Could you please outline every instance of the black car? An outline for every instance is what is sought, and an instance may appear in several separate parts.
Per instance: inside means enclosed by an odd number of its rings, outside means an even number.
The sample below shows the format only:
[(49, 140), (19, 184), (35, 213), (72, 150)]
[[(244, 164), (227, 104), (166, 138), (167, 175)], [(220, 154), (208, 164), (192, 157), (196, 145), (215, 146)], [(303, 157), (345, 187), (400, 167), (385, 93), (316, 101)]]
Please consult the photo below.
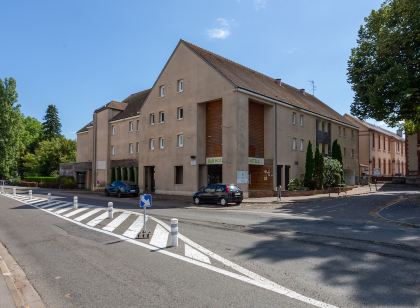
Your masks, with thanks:
[(233, 203), (240, 204), (243, 199), (243, 193), (236, 184), (224, 184), (220, 183), (218, 184), (210, 184), (206, 187), (201, 188), (200, 191), (196, 192), (193, 196), (193, 202), (197, 205), (201, 203), (220, 203), (223, 207), (229, 203)]
[(139, 188), (137, 184), (130, 182), (117, 180), (109, 184), (105, 187), (105, 195), (109, 196), (110, 195), (115, 195), (119, 197), (126, 196), (124, 195), (138, 196), (139, 194)]

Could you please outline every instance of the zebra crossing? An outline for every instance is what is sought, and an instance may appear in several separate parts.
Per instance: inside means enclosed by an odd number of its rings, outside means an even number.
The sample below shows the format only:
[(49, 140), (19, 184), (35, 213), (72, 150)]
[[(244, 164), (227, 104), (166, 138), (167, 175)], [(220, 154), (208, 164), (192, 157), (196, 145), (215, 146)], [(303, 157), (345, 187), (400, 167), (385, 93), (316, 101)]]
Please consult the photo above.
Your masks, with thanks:
[(143, 214), (124, 210), (116, 210), (113, 219), (109, 218), (107, 208), (87, 204), (79, 203), (77, 209), (73, 208), (74, 203), (56, 199), (50, 201), (46, 198), (17, 194), (1, 193), (0, 196), (7, 197), (36, 208), (83, 227), (116, 237), (127, 242), (150, 250), (203, 268), (226, 276), (276, 293), (317, 307), (328, 308), (337, 308), (336, 306), (305, 296), (282, 286), (222, 257), (198, 244), (181, 234), (177, 234), (180, 243), (177, 249), (171, 249), (168, 243), (170, 236), (170, 226), (155, 217), (146, 215), (146, 223), (148, 230), (152, 231), (151, 239), (138, 239), (137, 235), (145, 228)]

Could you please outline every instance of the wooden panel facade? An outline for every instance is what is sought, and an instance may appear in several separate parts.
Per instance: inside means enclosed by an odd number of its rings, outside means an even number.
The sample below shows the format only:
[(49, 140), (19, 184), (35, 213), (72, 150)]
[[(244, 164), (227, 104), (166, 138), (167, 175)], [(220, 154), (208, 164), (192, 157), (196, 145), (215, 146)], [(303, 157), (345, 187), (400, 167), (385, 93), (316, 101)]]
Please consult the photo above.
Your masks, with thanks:
[(206, 104), (206, 157), (222, 157), (222, 101), (214, 101)]

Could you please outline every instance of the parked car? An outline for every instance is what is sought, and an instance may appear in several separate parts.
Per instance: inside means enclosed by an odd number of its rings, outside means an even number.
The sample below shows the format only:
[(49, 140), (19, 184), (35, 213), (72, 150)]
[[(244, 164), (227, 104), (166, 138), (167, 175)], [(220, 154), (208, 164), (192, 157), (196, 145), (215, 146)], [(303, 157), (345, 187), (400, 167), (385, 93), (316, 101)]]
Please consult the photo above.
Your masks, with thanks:
[(105, 187), (105, 195), (109, 196), (110, 195), (115, 195), (120, 198), (120, 197), (128, 195), (134, 196), (138, 196), (139, 194), (139, 188), (137, 184), (130, 182), (117, 180), (109, 184)]
[(233, 203), (240, 204), (243, 199), (243, 193), (236, 184), (224, 184), (220, 183), (218, 184), (210, 184), (206, 187), (201, 188), (200, 190), (193, 195), (193, 202), (197, 205), (201, 203), (219, 203), (223, 206), (230, 204), (228, 203)]

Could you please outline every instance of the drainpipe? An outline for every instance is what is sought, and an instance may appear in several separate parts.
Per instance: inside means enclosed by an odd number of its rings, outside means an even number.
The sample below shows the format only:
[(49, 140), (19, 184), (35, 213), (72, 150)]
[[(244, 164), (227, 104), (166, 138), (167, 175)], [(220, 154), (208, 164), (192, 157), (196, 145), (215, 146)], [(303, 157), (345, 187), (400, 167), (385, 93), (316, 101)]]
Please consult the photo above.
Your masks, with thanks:
[(92, 177), (91, 190), (94, 190), (96, 182), (96, 157), (97, 147), (96, 143), (97, 131), (97, 117), (95, 112), (93, 115), (93, 150), (92, 169)]
[[(277, 171), (277, 104), (274, 104), (274, 109), (275, 107), (274, 114), (274, 139), (275, 137), (274, 144), (274, 152), (273, 167), (275, 171), (272, 173), (274, 173), (276, 177), (275, 180), (277, 181), (278, 176)], [(276, 186), (278, 190), (278, 183), (276, 183)]]

